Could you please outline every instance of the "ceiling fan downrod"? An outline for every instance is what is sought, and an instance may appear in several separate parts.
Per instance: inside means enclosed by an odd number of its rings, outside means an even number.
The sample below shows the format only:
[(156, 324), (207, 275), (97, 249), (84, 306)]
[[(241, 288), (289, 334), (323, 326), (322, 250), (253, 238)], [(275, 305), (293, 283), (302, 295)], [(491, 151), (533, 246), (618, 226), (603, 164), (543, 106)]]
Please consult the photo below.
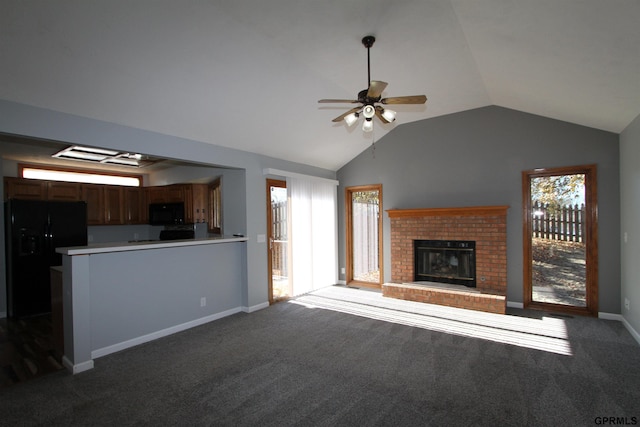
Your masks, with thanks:
[(363, 37), (362, 41), (363, 45), (367, 48), (367, 56), (368, 72), (368, 76), (367, 87), (369, 87), (371, 83), (370, 70), (370, 49), (373, 45), (375, 41), (375, 37), (371, 35), (370, 35)]

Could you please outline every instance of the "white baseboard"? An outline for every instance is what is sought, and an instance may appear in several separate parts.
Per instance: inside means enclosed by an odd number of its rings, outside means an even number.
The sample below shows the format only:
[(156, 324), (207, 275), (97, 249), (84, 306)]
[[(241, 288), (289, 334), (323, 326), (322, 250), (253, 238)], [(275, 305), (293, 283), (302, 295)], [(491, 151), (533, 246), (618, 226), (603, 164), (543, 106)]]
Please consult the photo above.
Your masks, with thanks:
[(633, 337), (638, 343), (640, 346), (640, 333), (633, 328), (626, 319), (622, 316), (621, 315), (623, 325), (624, 325)]
[(346, 287), (346, 281), (344, 280), (339, 280), (338, 279), (337, 284), (341, 285), (345, 285)]
[(243, 310), (239, 307), (235, 308), (218, 313), (168, 328), (112, 345), (91, 351), (91, 358), (94, 359), (119, 351), (141, 344), (198, 326), (208, 323), (215, 320), (235, 314)]
[(269, 303), (268, 301), (263, 303), (249, 307), (244, 306), (242, 307), (242, 311), (246, 313), (250, 313), (267, 308), (269, 307)]
[(523, 309), (524, 307), (523, 303), (521, 302), (507, 301), (507, 307), (512, 308), (516, 308)]
[(70, 372), (74, 375), (85, 371), (93, 369), (94, 365), (93, 360), (86, 361), (75, 365), (65, 356), (63, 356), (62, 359), (63, 366)]
[(620, 314), (611, 313), (603, 312), (598, 312), (598, 318), (606, 320), (611, 320), (622, 321), (624, 317)]

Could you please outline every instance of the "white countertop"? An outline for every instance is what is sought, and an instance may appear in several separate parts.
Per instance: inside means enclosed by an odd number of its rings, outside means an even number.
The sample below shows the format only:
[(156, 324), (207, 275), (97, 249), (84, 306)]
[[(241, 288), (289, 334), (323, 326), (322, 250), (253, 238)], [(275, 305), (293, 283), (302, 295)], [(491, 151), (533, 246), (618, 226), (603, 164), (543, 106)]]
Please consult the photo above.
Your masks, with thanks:
[(133, 241), (127, 242), (113, 242), (92, 244), (87, 246), (68, 247), (56, 248), (56, 252), (65, 255), (82, 255), (129, 251), (146, 250), (190, 246), (217, 244), (233, 242), (243, 242), (248, 241), (248, 237), (234, 237), (223, 236), (216, 237), (176, 240)]

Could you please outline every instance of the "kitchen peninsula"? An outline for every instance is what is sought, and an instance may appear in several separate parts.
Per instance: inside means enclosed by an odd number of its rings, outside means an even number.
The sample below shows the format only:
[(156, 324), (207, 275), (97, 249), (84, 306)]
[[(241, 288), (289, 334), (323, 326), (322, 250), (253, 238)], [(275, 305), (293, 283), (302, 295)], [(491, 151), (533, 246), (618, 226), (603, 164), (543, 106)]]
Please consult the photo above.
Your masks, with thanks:
[(56, 251), (63, 255), (64, 365), (74, 374), (93, 368), (93, 359), (203, 324), (242, 311), (242, 294), (247, 285), (246, 266), (246, 237), (211, 237), (207, 238), (164, 241), (129, 242), (108, 243), (77, 247), (60, 248)]

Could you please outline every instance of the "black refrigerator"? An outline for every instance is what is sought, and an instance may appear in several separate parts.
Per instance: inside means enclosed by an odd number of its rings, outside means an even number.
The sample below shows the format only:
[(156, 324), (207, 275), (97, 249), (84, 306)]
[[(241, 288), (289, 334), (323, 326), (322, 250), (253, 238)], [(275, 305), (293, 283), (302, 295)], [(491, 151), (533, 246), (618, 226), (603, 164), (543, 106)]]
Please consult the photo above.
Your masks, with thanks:
[(50, 266), (62, 265), (62, 256), (54, 251), (57, 247), (87, 246), (87, 202), (66, 202), (10, 199), (5, 204), (5, 230), (8, 316), (16, 318), (38, 315), (51, 311)]

